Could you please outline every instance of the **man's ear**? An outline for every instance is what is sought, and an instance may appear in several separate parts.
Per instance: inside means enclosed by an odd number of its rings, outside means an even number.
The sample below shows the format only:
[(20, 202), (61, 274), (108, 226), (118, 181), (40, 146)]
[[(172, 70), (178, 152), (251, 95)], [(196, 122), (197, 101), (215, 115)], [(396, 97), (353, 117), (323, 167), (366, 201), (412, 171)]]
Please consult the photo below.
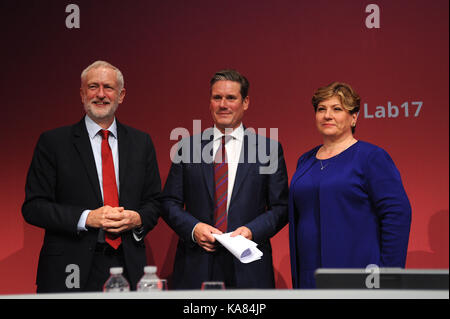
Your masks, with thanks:
[(126, 93), (126, 89), (124, 88), (122, 88), (119, 94), (119, 99), (118, 103), (121, 104), (123, 101), (125, 97)]
[(244, 108), (244, 110), (247, 110), (249, 106), (250, 102), (250, 100), (249, 96), (246, 96), (246, 97), (243, 102)]

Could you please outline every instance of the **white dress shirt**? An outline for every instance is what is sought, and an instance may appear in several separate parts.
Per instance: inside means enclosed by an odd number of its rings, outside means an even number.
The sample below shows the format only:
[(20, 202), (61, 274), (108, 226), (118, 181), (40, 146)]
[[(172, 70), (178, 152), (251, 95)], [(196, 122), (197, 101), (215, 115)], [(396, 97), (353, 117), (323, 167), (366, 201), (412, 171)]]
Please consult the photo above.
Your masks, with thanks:
[[(102, 161), (101, 152), (102, 136), (100, 132), (103, 128), (96, 123), (87, 115), (85, 117), (85, 122), (94, 157), (102, 198), (103, 200), (103, 190)], [(117, 125), (115, 117), (113, 122), (109, 128), (107, 129), (110, 133), (108, 137), (108, 142), (110, 146), (112, 154), (115, 172), (116, 183), (118, 191), (118, 195), (120, 194), (119, 171), (118, 137), (117, 132)], [(87, 217), (91, 210), (85, 210), (80, 217), (77, 226), (77, 231), (87, 231), (86, 224)], [(143, 239), (141, 234), (142, 230), (140, 227), (139, 229), (133, 229), (133, 235), (136, 241), (139, 241)]]
[[(234, 129), (232, 133), (228, 135), (232, 137), (226, 142), (225, 146), (228, 162), (228, 183), (227, 206), (227, 212), (229, 207), (235, 179), (240, 157), (244, 135), (243, 125), (241, 122), (240, 126)], [(213, 150), (213, 154), (214, 158), (221, 144), (221, 139), (224, 134), (218, 129), (214, 125)]]
[[(100, 132), (103, 128), (96, 123), (87, 115), (85, 117), (85, 122), (89, 137), (90, 142), (92, 149), (94, 157), (102, 198), (103, 200), (103, 190), (102, 163), (101, 150), (102, 136)], [(115, 172), (116, 182), (118, 190), (118, 194), (120, 194), (119, 175), (118, 143), (117, 136), (117, 129), (116, 118), (107, 130), (110, 132), (108, 140), (112, 153)], [(85, 226), (87, 217), (91, 210), (84, 210), (79, 220), (77, 227), (78, 231), (87, 231)]]
[[(231, 197), (234, 185), (242, 147), (243, 143), (244, 133), (243, 125), (241, 122), (240, 126), (233, 130), (229, 136), (233, 137), (226, 141), (225, 146), (228, 162), (228, 179), (227, 202), (227, 215), (230, 204)], [(214, 158), (221, 144), (221, 139), (224, 134), (214, 125), (213, 134), (213, 158)], [(191, 234), (192, 240), (196, 242), (194, 235), (195, 227), (199, 224), (197, 223), (194, 227)]]

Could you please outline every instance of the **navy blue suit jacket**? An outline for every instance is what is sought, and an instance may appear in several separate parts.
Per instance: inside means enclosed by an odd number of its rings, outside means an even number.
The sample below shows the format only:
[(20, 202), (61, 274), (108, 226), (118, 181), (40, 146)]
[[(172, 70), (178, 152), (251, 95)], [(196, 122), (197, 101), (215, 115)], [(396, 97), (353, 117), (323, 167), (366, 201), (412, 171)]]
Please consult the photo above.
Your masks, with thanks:
[[(245, 135), (228, 212), (228, 233), (241, 226), (247, 226), (251, 231), (255, 242), (263, 253), (262, 259), (245, 265), (234, 258), (237, 288), (274, 288), (274, 279), (270, 238), (287, 224), (288, 178), (282, 148), (278, 142), (251, 133)], [(192, 230), (198, 222), (214, 225), (213, 217), (214, 201), (214, 182), (212, 152), (212, 129), (208, 129), (202, 134), (210, 136), (205, 140), (200, 140), (200, 135), (184, 139), (180, 143), (177, 162), (173, 162), (163, 193), (163, 218), (179, 236), (173, 275), (173, 285), (175, 289), (197, 289), (201, 287), (201, 283), (208, 280), (213, 253), (208, 252), (192, 241)], [(272, 172), (268, 174), (260, 174), (260, 168)], [(265, 160), (270, 156), (270, 162)]]

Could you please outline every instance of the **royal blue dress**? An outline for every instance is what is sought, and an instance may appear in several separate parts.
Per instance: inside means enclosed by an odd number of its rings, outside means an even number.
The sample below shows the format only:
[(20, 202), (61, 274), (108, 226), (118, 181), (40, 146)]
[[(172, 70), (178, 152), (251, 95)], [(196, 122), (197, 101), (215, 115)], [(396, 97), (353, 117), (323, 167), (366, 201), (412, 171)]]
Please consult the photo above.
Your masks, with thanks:
[(381, 148), (366, 142), (358, 141), (343, 152), (327, 160), (318, 160), (316, 156), (319, 146), (304, 154), (299, 159), (296, 171), (291, 181), (289, 200), (289, 233), (292, 279), (294, 288), (315, 288), (314, 272), (318, 268), (364, 268), (371, 263), (383, 267), (405, 267), (411, 220), (411, 207), (403, 186), (399, 172), (388, 153)]

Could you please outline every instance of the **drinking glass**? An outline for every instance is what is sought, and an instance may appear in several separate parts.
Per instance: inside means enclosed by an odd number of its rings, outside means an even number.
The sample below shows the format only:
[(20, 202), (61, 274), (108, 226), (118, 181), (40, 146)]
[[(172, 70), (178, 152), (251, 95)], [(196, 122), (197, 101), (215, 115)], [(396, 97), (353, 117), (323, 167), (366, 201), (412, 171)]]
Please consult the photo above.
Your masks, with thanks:
[(220, 290), (224, 290), (225, 288), (224, 282), (218, 281), (204, 281), (201, 286), (201, 290), (206, 290), (213, 289)]

